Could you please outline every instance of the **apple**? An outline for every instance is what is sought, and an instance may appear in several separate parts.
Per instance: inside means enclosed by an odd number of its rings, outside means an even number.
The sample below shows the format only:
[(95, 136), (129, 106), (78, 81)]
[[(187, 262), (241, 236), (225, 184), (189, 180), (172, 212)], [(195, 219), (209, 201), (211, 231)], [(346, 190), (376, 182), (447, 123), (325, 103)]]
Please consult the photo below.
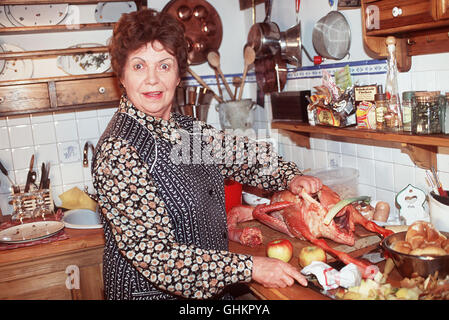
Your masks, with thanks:
[(306, 246), (301, 249), (299, 257), (299, 264), (303, 267), (305, 267), (310, 264), (314, 261), (317, 261), (326, 262), (326, 255), (325, 251), (321, 248), (316, 246)]
[(277, 239), (272, 241), (267, 244), (267, 256), (272, 258), (276, 258), (282, 260), (282, 261), (287, 262), (291, 259), (293, 252), (293, 247), (291, 243), (288, 239)]

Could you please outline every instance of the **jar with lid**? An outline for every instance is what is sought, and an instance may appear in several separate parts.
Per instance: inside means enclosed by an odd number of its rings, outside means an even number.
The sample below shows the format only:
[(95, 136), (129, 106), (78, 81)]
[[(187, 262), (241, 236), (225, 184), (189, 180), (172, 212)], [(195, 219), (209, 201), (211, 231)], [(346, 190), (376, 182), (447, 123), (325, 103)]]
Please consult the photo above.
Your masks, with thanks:
[(416, 101), (415, 100), (415, 93), (412, 91), (407, 91), (402, 93), (402, 115), (403, 131), (410, 132), (411, 130), (412, 114), (412, 110), (415, 106)]
[(385, 130), (386, 125), (384, 116), (387, 111), (387, 101), (386, 94), (382, 93), (378, 93), (376, 94), (375, 95), (375, 105), (376, 125), (376, 130), (382, 131)]
[(415, 92), (416, 102), (416, 106), (412, 110), (412, 133), (417, 134), (430, 134), (441, 133), (440, 112), (440, 102), (439, 93), (433, 92)]
[(442, 107), (443, 113), (443, 121), (442, 132), (446, 134), (449, 134), (449, 92), (446, 92), (445, 97), (445, 104), (443, 108)]

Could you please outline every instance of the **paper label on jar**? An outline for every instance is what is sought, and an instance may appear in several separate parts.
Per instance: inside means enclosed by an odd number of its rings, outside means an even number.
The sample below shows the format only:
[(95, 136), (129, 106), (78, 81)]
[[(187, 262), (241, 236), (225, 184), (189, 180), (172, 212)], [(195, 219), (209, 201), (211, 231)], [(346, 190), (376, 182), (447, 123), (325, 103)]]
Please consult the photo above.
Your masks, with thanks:
[(374, 101), (375, 99), (375, 95), (377, 92), (377, 87), (375, 86), (362, 86), (358, 87), (354, 87), (354, 95), (355, 101)]

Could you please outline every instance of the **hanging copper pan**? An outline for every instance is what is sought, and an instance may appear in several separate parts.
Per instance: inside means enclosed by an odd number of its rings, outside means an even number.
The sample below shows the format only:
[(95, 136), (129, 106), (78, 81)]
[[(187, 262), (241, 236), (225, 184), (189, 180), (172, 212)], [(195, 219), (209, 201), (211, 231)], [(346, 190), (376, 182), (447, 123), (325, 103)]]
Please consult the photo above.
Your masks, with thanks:
[(211, 4), (204, 0), (171, 0), (161, 11), (166, 12), (173, 16), (182, 23), (185, 29), (185, 33), (189, 46), (189, 61), (191, 65), (196, 65), (201, 64), (207, 61), (207, 54), (211, 51), (218, 51), (222, 40), (223, 29), (220, 17), (217, 12)]

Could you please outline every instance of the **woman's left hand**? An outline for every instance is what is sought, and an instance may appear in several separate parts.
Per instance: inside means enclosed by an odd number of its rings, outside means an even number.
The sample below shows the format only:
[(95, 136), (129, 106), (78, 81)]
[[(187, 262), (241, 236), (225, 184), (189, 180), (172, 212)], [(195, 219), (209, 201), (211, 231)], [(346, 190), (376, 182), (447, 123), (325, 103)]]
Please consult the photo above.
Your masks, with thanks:
[(318, 192), (322, 187), (322, 183), (320, 179), (316, 177), (312, 176), (304, 175), (296, 175), (290, 182), (288, 188), (292, 193), (296, 194), (300, 194), (302, 189), (304, 189), (306, 193), (312, 194)]

